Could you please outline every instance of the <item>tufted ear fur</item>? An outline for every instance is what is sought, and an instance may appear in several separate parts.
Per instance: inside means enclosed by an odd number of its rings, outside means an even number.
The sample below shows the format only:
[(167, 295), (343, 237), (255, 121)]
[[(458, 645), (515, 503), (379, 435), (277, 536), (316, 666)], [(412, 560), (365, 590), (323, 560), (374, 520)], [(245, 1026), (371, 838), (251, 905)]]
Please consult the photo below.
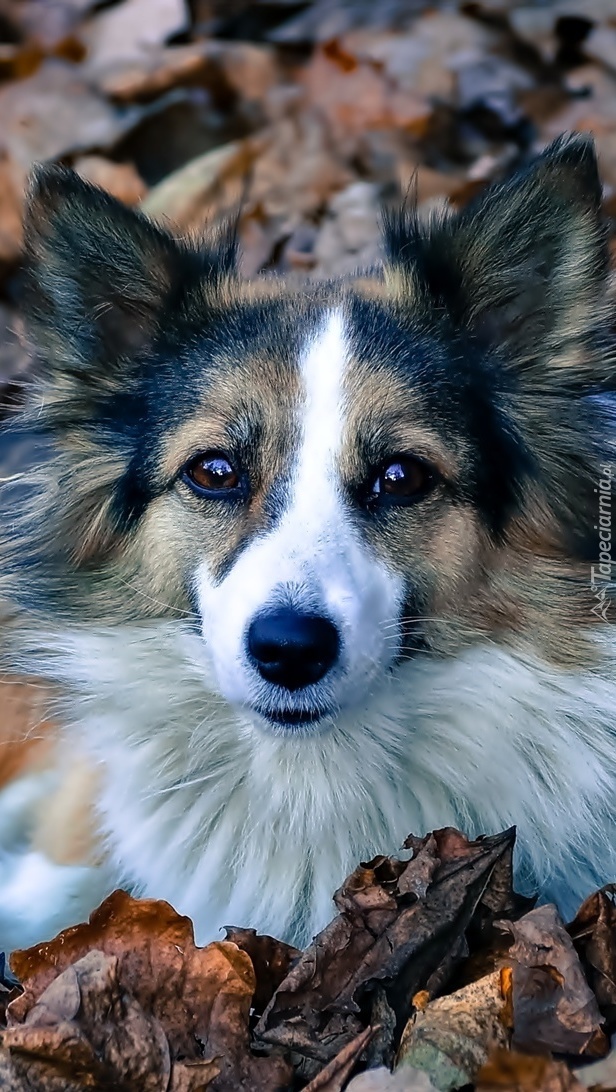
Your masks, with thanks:
[(128, 363), (151, 345), (159, 332), (179, 311), (190, 287), (202, 280), (211, 279), (232, 271), (235, 257), (232, 239), (218, 248), (192, 249), (99, 189), (83, 181), (72, 171), (57, 167), (41, 167), (32, 176), (25, 222), (27, 253), (26, 309), (33, 337), (51, 371), (51, 386), (58, 398), (73, 397), (82, 402), (115, 391), (128, 379)]
[(607, 248), (601, 218), (601, 188), (592, 138), (579, 134), (560, 137), (526, 169), (488, 190), (480, 199), (459, 213), (421, 224), (413, 213), (404, 212), (389, 217), (386, 227), (386, 244), (390, 263), (389, 278), (396, 294), (433, 322), (446, 317), (457, 327), (488, 345), (498, 346), (518, 368), (552, 365), (571, 369), (571, 379), (581, 378), (589, 363), (570, 349), (595, 326), (607, 269)]

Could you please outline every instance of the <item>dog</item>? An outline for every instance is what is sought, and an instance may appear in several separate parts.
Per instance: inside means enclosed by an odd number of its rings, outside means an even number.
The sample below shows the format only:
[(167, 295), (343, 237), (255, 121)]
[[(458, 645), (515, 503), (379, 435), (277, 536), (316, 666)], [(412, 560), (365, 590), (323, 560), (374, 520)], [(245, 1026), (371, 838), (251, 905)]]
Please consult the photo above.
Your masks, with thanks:
[(6, 614), (4, 671), (45, 680), (51, 696), (45, 760), (12, 776), (0, 794), (0, 946), (10, 949), (40, 940), (83, 917), (115, 886), (168, 901), (193, 919), (199, 943), (234, 922), (304, 945), (333, 915), (332, 893), (358, 861), (399, 848), (406, 835), (452, 824), (475, 836), (518, 825), (517, 881), (570, 913), (592, 888), (616, 877), (616, 643), (611, 622), (611, 517), (616, 381), (606, 235), (601, 218), (601, 189), (592, 139), (570, 134), (463, 209), (421, 221), (412, 209), (385, 214), (383, 267), (340, 282), (293, 284), (281, 277), (240, 280), (233, 232), (187, 244), (60, 167), (39, 168), (28, 200), (26, 309), (40, 363), (22, 415), (13, 425), (47, 444), (52, 454), (22, 477), (24, 494), (2, 529), (1, 592)]

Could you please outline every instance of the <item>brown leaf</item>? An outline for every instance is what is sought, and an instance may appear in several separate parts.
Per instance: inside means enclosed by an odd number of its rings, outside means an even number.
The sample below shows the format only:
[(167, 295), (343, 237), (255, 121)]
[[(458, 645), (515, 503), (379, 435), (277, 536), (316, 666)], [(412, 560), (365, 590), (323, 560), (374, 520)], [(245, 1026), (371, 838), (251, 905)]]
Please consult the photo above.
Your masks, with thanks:
[(6, 152), (0, 151), (0, 265), (14, 266), (20, 255), (22, 244), (22, 183), (21, 172), (17, 169)]
[(341, 1092), (345, 1085), (360, 1056), (369, 1044), (374, 1034), (374, 1029), (370, 1027), (360, 1033), (337, 1054), (305, 1088), (305, 1092)]
[(566, 928), (582, 961), (588, 979), (611, 1031), (616, 1024), (616, 886), (611, 884), (587, 898), (578, 911), (574, 921)]
[(94, 1085), (85, 1085), (81, 1079), (72, 1079), (62, 1066), (51, 1068), (46, 1061), (28, 1057), (22, 1059), (19, 1054), (12, 1053), (3, 1047), (0, 1040), (0, 1087), (3, 1092), (85, 1092)]
[(511, 1051), (498, 1050), (478, 1074), (475, 1087), (477, 1092), (583, 1092), (583, 1087), (563, 1062), (558, 1062), (546, 1057), (531, 1056)]
[(304, 109), (291, 116), (284, 117), (262, 134), (264, 144), (255, 162), (248, 199), (251, 207), (259, 207), (266, 217), (283, 221), (291, 233), (302, 219), (312, 217), (322, 209), (332, 195), (352, 181), (354, 176), (350, 168), (344, 164), (325, 121), (316, 111)]
[(365, 182), (356, 182), (337, 193), (328, 204), (327, 214), (314, 248), (314, 256), (319, 276), (333, 276), (351, 273), (357, 269), (370, 268), (375, 265), (381, 255), (381, 233), (379, 225), (380, 198), (379, 189), (376, 185)]
[(200, 42), (176, 46), (151, 48), (135, 57), (115, 58), (112, 66), (94, 74), (94, 80), (98, 88), (113, 99), (122, 102), (130, 102), (141, 99), (152, 98), (174, 87), (205, 77), (212, 66), (212, 58), (218, 55), (217, 43)]
[(584, 976), (581, 964), (572, 942), (554, 906), (546, 905), (533, 910), (516, 922), (502, 922), (502, 928), (513, 936), (514, 942), (507, 955), (507, 964), (512, 966), (513, 1046), (527, 1053), (551, 1051), (561, 1053), (602, 1055), (608, 1046), (600, 1027), (602, 1018), (595, 998)]
[[(220, 1065), (215, 1061), (202, 1061), (198, 1062), (175, 1063), (173, 1067), (171, 1082), (166, 1092), (201, 1092), (205, 1089), (226, 1088), (231, 1092), (230, 1085), (215, 1085), (214, 1082), (221, 1072)], [(235, 1085), (232, 1090), (235, 1092)]]
[(263, 104), (269, 93), (275, 86), (280, 78), (277, 55), (271, 47), (244, 42), (218, 42), (217, 65), (229, 91), (235, 94), (246, 104), (253, 105), (259, 103)]
[(250, 957), (256, 975), (256, 987), (252, 1002), (252, 1006), (256, 1014), (261, 1015), (275, 992), (289, 972), (292, 965), (301, 955), (301, 951), (269, 936), (257, 934), (254, 929), (245, 929), (234, 927), (226, 927), (226, 939), (235, 944)]
[(133, 125), (140, 115), (135, 107), (120, 113), (95, 92), (81, 76), (76, 67), (59, 60), (52, 59), (45, 62), (39, 70), (28, 79), (8, 84), (0, 89), (0, 147), (5, 147), (16, 166), (24, 173), (37, 161), (60, 158), (92, 149), (107, 149), (114, 145)]
[(238, 206), (247, 173), (251, 167), (259, 145), (251, 140), (231, 142), (205, 153), (181, 167), (151, 189), (142, 206), (143, 211), (152, 218), (171, 222), (175, 227), (185, 231), (202, 227), (207, 223), (228, 213)]
[[(89, 922), (67, 930), (52, 941), (12, 955), (12, 968), (24, 986), (24, 994), (8, 1007), (10, 1025), (23, 1024), (47, 987), (59, 974), (94, 948), (118, 959), (117, 977), (121, 987), (133, 996), (143, 1010), (159, 1022), (168, 1038), (172, 1059), (183, 1063), (216, 1061), (221, 1070), (211, 1086), (219, 1092), (237, 1088), (272, 1090), (283, 1086), (288, 1077), (288, 1067), (277, 1057), (256, 1057), (250, 1054), (248, 1024), (251, 1000), (255, 987), (255, 977), (250, 958), (234, 944), (224, 941), (196, 948), (191, 921), (178, 915), (168, 903), (151, 900), (135, 900), (123, 891), (116, 891), (91, 916)], [(187, 1080), (200, 1079), (198, 1067), (183, 1075), (178, 1088), (188, 1089)]]
[(127, 205), (136, 205), (142, 200), (147, 192), (147, 187), (133, 165), (126, 163), (116, 163), (99, 155), (80, 156), (72, 166), (82, 178), (100, 187)]
[(168, 1086), (171, 1068), (168, 1042), (160, 1023), (150, 1015), (146, 1015), (137, 1001), (127, 992), (118, 979), (118, 958), (93, 950), (64, 971), (46, 988), (21, 1025), (9, 1027), (3, 1034), (3, 1045), (12, 1055), (16, 1072), (24, 1078), (28, 1075), (29, 1060), (34, 1060), (37, 1075), (40, 1062), (46, 1062), (51, 1073), (60, 1071), (85, 1085), (108, 1085), (148, 1092), (163, 1092)]
[[(383, 986), (398, 1017), (407, 1016), (408, 1002), (462, 936), (488, 891), (493, 871), (504, 856), (510, 862), (514, 836), (511, 832), (473, 842), (441, 831), (417, 843), (415, 856), (411, 862), (381, 857), (355, 870), (334, 897), (340, 913), (312, 942), (281, 984), (257, 1027), (257, 1034), (266, 1042), (283, 1045), (316, 1060), (327, 1062), (361, 1030), (360, 1003), (378, 986)], [(413, 886), (422, 891), (429, 871), (425, 858), (433, 858), (434, 870), (424, 898), (409, 893)]]

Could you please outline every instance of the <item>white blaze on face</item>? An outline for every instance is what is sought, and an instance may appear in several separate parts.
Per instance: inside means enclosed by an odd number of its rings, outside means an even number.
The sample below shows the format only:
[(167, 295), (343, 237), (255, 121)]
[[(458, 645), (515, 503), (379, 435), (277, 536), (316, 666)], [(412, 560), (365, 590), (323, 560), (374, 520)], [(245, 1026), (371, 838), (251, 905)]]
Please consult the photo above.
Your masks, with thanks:
[(337, 625), (341, 639), (341, 658), (324, 679), (309, 688), (284, 696), (284, 708), (307, 708), (317, 703), (335, 709), (353, 705), (373, 686), (376, 675), (384, 671), (397, 652), (394, 624), (399, 620), (403, 583), (370, 553), (352, 524), (340, 477), (340, 457), (345, 427), (344, 379), (349, 355), (341, 310), (329, 313), (319, 331), (308, 342), (301, 361), (303, 399), (296, 414), (301, 437), (290, 478), (284, 512), (274, 529), (258, 537), (244, 549), (223, 582), (214, 586), (204, 562), (197, 573), (197, 592), (204, 633), (223, 697), (243, 705), (277, 708), (282, 704), (280, 688), (263, 681), (246, 655), (246, 633), (255, 615), (280, 605), (328, 617)]

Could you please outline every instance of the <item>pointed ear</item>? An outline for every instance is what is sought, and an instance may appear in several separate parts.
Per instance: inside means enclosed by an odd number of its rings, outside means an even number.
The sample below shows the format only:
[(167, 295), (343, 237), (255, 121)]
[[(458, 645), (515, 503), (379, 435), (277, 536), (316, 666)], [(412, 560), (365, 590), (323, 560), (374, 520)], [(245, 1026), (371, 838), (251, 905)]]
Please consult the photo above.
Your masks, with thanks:
[[(199, 252), (175, 241), (172, 236), (104, 192), (80, 179), (73, 171), (55, 167), (38, 168), (31, 181), (25, 224), (28, 263), (26, 307), (35, 339), (53, 369), (103, 386), (112, 382), (115, 367), (141, 351), (153, 341), (166, 316), (174, 313), (189, 283), (212, 275), (215, 263), (213, 253)], [(230, 252), (218, 255), (218, 272), (229, 272), (234, 259)]]
[(584, 134), (559, 137), (528, 169), (489, 189), (477, 202), (453, 216), (421, 225), (413, 214), (390, 218), (386, 228), (386, 244), (391, 265), (390, 279), (397, 293), (422, 310), (448, 314), (453, 323), (485, 342), (511, 349), (518, 364), (529, 362), (584, 336), (596, 321), (598, 304), (607, 272), (607, 247), (601, 219), (601, 188), (592, 139)]

